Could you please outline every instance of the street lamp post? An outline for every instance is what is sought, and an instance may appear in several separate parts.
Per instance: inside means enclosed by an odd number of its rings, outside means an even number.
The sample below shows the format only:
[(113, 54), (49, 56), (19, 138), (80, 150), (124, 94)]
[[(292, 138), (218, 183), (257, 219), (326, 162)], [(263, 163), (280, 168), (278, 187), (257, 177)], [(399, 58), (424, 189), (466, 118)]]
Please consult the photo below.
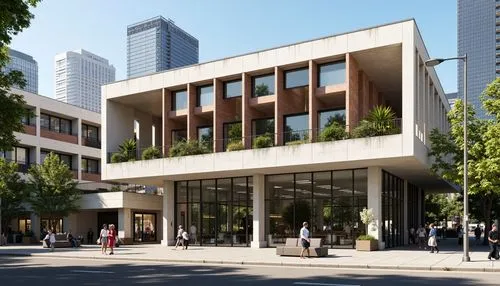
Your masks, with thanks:
[(430, 59), (425, 62), (425, 65), (430, 67), (438, 65), (444, 61), (453, 60), (462, 60), (464, 64), (464, 72), (463, 76), (464, 84), (463, 96), (464, 108), (464, 117), (463, 121), (464, 131), (463, 135), (464, 145), (464, 151), (463, 155), (464, 163), (463, 193), (464, 201), (464, 211), (463, 215), (464, 227), (463, 252), (463, 261), (467, 262), (470, 261), (469, 250), (469, 240), (468, 233), (469, 225), (468, 208), (469, 210), (468, 201), (468, 163), (467, 128), (467, 113), (468, 109), (467, 100), (467, 53), (462, 56), (442, 59), (443, 58)]

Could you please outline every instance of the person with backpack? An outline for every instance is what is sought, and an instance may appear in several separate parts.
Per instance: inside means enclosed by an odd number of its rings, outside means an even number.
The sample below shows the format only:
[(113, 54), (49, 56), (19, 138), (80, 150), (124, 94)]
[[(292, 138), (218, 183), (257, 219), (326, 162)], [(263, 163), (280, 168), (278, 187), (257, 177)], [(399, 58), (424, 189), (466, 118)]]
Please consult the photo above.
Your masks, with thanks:
[(498, 261), (500, 258), (498, 247), (499, 234), (497, 229), (497, 225), (493, 224), (491, 230), (488, 235), (488, 239), (490, 248), (490, 251), (488, 255), (488, 260), (492, 260), (490, 259), (493, 258)]

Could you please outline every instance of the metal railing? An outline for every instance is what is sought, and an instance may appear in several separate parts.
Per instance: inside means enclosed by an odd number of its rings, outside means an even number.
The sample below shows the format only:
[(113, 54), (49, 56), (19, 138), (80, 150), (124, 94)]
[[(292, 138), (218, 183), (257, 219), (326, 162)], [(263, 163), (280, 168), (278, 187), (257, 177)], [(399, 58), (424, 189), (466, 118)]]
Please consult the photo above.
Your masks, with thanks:
[[(350, 126), (341, 124), (335, 127), (328, 127), (315, 129), (297, 130), (292, 130), (281, 133), (269, 133), (259, 134), (238, 138), (225, 138), (199, 142), (195, 140), (192, 141), (180, 140), (171, 145), (154, 146), (156, 152), (151, 152), (152, 146), (138, 146), (135, 150), (107, 152), (107, 163), (125, 162), (132, 161), (143, 160), (144, 151), (148, 150), (150, 156), (145, 160), (150, 159), (185, 156), (190, 155), (207, 154), (217, 152), (236, 151), (241, 150), (266, 148), (278, 146), (288, 146), (309, 143), (323, 142), (391, 135), (401, 133), (401, 118), (389, 121), (375, 123), (363, 121), (355, 126)], [(181, 154), (172, 151), (171, 149), (175, 148), (179, 149), (180, 144), (184, 144)], [(154, 153), (154, 157), (150, 155)]]

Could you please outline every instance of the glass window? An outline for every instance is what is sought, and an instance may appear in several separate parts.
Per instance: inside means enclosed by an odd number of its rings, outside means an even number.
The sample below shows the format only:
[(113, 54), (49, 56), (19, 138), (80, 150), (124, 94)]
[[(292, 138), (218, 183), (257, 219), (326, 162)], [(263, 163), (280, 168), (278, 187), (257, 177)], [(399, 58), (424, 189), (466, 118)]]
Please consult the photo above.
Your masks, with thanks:
[(338, 122), (339, 124), (344, 125), (346, 124), (346, 118), (345, 109), (340, 109), (338, 110), (330, 110), (322, 111), (318, 112), (318, 123), (319, 129), (323, 129), (328, 126), (334, 122)]
[(209, 106), (213, 104), (213, 85), (208, 85), (210, 86), (198, 87), (198, 91), (197, 106)]
[(43, 114), (41, 114), (40, 119), (40, 124), (41, 128), (48, 129), (50, 129), (50, 119), (49, 115)]
[(16, 157), (16, 162), (22, 164), (24, 164), (28, 162), (29, 160), (28, 153), (28, 149), (20, 147), (15, 147)]
[(187, 91), (185, 90), (183, 91), (178, 91), (173, 93), (173, 101), (172, 105), (173, 111), (186, 109), (187, 107)]
[(82, 170), (83, 172), (96, 174), (99, 173), (99, 164), (98, 160), (89, 159), (85, 158), (82, 158)]
[(253, 97), (263, 96), (270, 95), (274, 94), (275, 84), (275, 78), (274, 74), (270, 74), (270, 75), (259, 76), (252, 79), (253, 83), (252, 85)]
[(308, 86), (309, 82), (309, 70), (308, 68), (304, 68), (302, 69), (287, 71), (285, 73), (285, 87), (286, 89), (305, 86)]
[(60, 119), (60, 132), (66, 134), (70, 134), (71, 136), (71, 121), (66, 119)]
[(61, 161), (65, 163), (69, 168), (70, 169), (72, 169), (72, 156), (69, 155), (59, 154), (58, 155)]
[(224, 98), (229, 98), (242, 96), (242, 81), (240, 80), (235, 80), (237, 81), (232, 81), (224, 82)]
[(52, 117), (51, 115), (50, 120), (50, 129), (51, 131), (60, 132), (60, 119), (56, 117)]
[(203, 144), (210, 150), (212, 150), (213, 142), (213, 129), (210, 125), (209, 127), (199, 127), (198, 130), (198, 141)]
[(274, 130), (275, 126), (274, 125), (274, 118), (269, 118), (265, 119), (259, 119), (253, 120), (252, 130), (252, 134), (253, 136), (257, 136), (267, 134), (272, 135), (275, 133)]
[(91, 125), (83, 124), (82, 125), (82, 132), (84, 137), (90, 138), (98, 140), (99, 136), (98, 137), (98, 132), (99, 128)]
[(182, 141), (186, 141), (187, 139), (187, 130), (183, 129), (185, 130), (173, 130), (172, 133), (172, 144), (174, 144), (177, 142)]
[(284, 141), (285, 144), (289, 142), (304, 140), (308, 140), (309, 127), (308, 122), (309, 114), (301, 114), (299, 115), (293, 115), (285, 116)]
[(344, 60), (340, 62), (336, 62), (324, 64), (319, 66), (318, 87), (339, 84), (344, 83), (346, 78), (346, 64)]
[(226, 150), (227, 145), (230, 143), (234, 142), (238, 142), (242, 140), (242, 123), (240, 122), (235, 122), (233, 123), (225, 123), (223, 126), (224, 141), (223, 144), (224, 144), (223, 149)]

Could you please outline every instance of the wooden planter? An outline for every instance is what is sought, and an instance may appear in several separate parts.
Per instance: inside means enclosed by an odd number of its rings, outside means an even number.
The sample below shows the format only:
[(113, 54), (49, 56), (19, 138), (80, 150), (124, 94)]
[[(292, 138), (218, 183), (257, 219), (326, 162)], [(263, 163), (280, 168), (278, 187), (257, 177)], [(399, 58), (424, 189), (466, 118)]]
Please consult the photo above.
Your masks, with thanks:
[(356, 240), (356, 250), (359, 251), (373, 251), (378, 250), (378, 240)]

